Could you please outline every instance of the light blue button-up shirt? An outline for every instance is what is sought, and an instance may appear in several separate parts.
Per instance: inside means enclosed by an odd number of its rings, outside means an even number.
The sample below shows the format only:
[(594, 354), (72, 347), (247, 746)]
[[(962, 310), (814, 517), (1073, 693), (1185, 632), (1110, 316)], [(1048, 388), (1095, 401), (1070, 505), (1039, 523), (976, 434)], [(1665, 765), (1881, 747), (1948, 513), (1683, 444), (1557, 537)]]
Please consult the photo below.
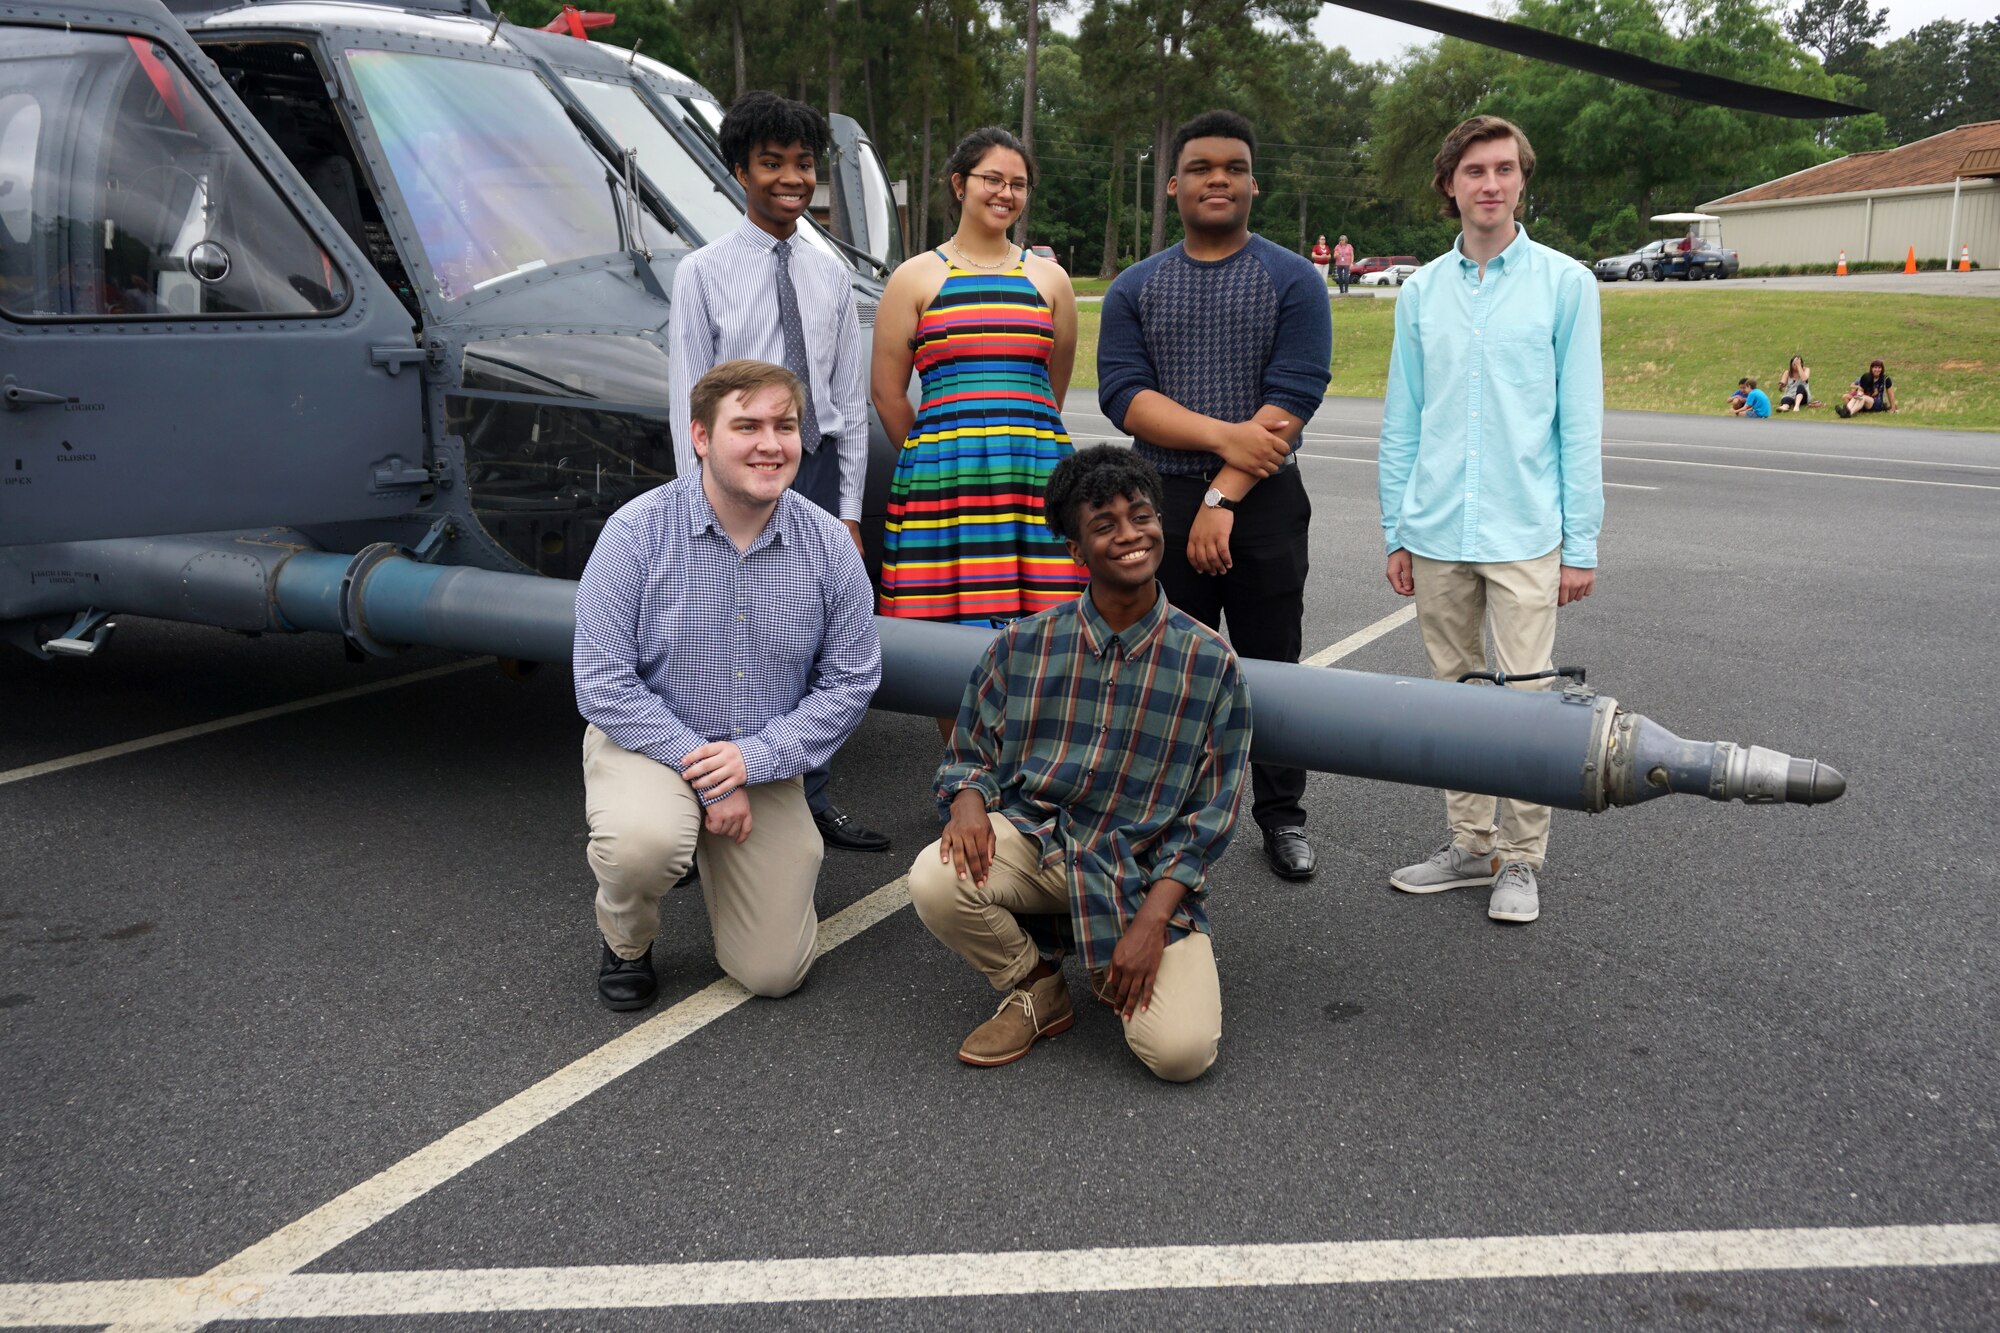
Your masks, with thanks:
[(1481, 272), (1459, 243), (1406, 280), (1399, 295), (1379, 448), (1378, 485), (1386, 551), (1405, 549), (1434, 560), (1490, 563), (1540, 558), (1560, 545), (1562, 565), (1594, 569), (1603, 514), (1601, 443), (1603, 417), (1599, 295), (1594, 278), (1582, 264), (1531, 240), (1517, 222), (1517, 238)]

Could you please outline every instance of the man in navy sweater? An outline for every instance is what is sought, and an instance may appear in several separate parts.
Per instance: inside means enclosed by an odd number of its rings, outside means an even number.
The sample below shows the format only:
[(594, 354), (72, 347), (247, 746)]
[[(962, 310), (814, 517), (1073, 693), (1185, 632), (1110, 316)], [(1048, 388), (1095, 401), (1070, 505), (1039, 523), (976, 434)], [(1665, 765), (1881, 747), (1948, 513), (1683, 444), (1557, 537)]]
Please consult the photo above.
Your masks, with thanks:
[[(1159, 575), (1172, 604), (1212, 627), (1226, 626), (1238, 656), (1296, 663), (1300, 655), (1311, 509), (1292, 448), (1329, 384), (1332, 338), (1327, 289), (1307, 260), (1250, 232), (1255, 134), (1248, 120), (1230, 111), (1210, 111), (1182, 125), (1172, 140), (1170, 190), (1187, 233), (1182, 243), (1128, 268), (1111, 286), (1104, 301), (1098, 355), (1100, 404), (1108, 419), (1135, 439), (1135, 449), (1163, 475), (1166, 551)], [(1252, 768), (1253, 811), (1272, 870), (1288, 879), (1309, 878), (1316, 860), (1304, 828), (1305, 770), (1258, 764)]]

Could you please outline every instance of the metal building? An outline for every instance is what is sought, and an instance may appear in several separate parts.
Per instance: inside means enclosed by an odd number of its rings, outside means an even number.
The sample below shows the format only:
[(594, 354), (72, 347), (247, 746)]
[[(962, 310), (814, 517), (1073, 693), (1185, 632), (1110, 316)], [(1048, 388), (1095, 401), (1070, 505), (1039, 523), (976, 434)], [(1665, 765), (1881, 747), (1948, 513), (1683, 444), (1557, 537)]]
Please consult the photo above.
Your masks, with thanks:
[(1834, 263), (1844, 249), (1848, 263), (1903, 260), (1913, 245), (1920, 262), (1947, 259), (1955, 266), (1964, 246), (1977, 267), (2000, 267), (2000, 119), (1965, 125), (1894, 149), (1849, 155), (1701, 205), (1701, 211), (1721, 216), (1725, 243), (1739, 252), (1744, 267), (1785, 264)]

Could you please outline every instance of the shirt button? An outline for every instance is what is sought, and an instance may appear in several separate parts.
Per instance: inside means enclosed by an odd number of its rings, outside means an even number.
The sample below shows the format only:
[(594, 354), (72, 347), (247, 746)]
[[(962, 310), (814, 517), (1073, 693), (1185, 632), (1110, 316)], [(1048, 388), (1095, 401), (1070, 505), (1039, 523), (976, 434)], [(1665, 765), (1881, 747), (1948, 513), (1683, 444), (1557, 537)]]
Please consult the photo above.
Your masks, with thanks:
[(1478, 451), (1475, 449), (1470, 451), (1470, 456), (1474, 457), (1478, 457)]
[(742, 671), (737, 671), (735, 674), (735, 678), (739, 679), (739, 680), (743, 678), (744, 674)]

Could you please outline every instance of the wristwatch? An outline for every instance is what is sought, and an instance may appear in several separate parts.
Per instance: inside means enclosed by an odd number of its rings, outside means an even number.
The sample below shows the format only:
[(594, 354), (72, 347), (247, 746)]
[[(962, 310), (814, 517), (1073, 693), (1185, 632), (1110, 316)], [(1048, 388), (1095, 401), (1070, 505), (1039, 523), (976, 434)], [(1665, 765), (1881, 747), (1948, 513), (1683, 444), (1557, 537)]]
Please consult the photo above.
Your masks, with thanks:
[(1220, 509), (1234, 512), (1237, 508), (1239, 502), (1226, 496), (1217, 488), (1211, 487), (1206, 492), (1203, 498), (1204, 507), (1214, 509)]

